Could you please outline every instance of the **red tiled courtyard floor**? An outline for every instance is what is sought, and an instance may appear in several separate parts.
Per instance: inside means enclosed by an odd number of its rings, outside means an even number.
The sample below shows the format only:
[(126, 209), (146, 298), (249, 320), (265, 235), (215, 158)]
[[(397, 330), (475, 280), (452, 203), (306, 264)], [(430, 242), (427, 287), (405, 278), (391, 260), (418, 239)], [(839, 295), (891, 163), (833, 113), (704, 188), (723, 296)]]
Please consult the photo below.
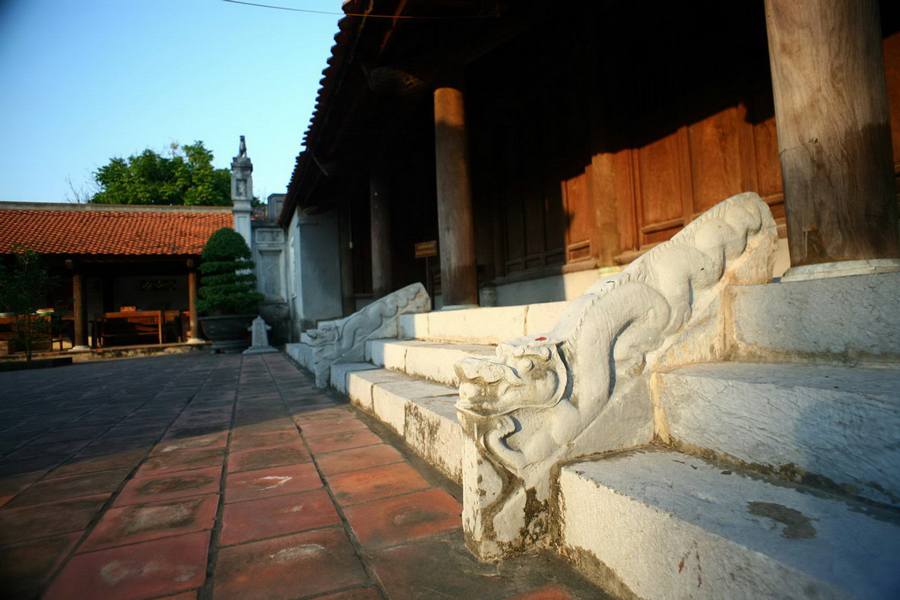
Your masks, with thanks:
[(380, 600), (464, 598), (468, 600), (554, 600), (606, 598), (557, 561), (543, 556), (512, 560), (499, 566), (479, 563), (464, 549), (458, 488), (413, 458), (392, 436), (337, 397), (312, 388), (310, 377), (279, 354), (258, 356), (182, 355), (0, 374), (0, 595), (4, 598), (92, 599), (263, 599)]

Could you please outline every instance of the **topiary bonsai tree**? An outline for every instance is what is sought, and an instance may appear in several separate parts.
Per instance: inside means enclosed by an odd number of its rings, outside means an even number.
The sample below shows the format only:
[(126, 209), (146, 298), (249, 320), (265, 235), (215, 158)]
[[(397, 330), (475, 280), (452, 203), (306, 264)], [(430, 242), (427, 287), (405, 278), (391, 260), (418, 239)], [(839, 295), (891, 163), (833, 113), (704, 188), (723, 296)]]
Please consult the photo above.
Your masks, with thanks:
[(257, 307), (263, 300), (263, 296), (255, 291), (256, 278), (252, 270), (254, 265), (251, 252), (242, 236), (231, 228), (223, 227), (212, 234), (204, 247), (202, 254), (202, 262), (199, 267), (202, 277), (197, 306), (198, 312), (209, 316), (232, 315), (244, 315), (257, 312)]

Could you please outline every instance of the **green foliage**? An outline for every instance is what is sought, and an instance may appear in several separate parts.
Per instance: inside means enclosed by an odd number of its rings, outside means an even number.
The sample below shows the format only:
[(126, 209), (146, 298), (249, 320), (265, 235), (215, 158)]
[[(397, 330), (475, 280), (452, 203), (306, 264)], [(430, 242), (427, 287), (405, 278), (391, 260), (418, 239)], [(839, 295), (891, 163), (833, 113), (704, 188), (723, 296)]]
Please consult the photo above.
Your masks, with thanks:
[(218, 230), (211, 235), (204, 248), (199, 269), (203, 275), (199, 292), (198, 311), (207, 315), (229, 315), (255, 313), (263, 299), (262, 295), (254, 291), (256, 279), (252, 271), (254, 264), (251, 259), (252, 254), (242, 236), (231, 228), (226, 227)]
[(108, 204), (193, 205), (228, 206), (232, 204), (230, 193), (230, 171), (226, 169), (215, 169), (212, 165), (213, 153), (205, 148), (201, 140), (192, 145), (181, 146), (172, 143), (172, 158), (167, 158), (149, 149), (127, 159), (115, 158), (94, 173), (94, 179), (100, 190), (90, 198), (89, 203)]
[(35, 313), (46, 301), (48, 293), (58, 284), (57, 278), (49, 275), (41, 264), (40, 255), (20, 244), (13, 244), (14, 263), (9, 267), (0, 266), (0, 311), (12, 314), (15, 320), (15, 329), (20, 346), (25, 349), (27, 361), (31, 361), (35, 342), (40, 337), (47, 334), (50, 329), (50, 319)]

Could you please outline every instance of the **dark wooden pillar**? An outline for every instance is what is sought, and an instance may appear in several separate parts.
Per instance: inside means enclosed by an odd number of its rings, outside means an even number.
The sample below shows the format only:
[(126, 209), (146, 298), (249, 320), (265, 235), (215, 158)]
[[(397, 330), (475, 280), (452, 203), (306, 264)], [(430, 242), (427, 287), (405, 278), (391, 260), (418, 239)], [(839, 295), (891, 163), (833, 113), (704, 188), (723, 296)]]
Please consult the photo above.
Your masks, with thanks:
[(378, 299), (392, 292), (392, 269), (390, 195), (387, 177), (383, 167), (375, 166), (370, 176), (370, 217), (373, 298)]
[(468, 142), (466, 127), (463, 94), (459, 89), (452, 87), (441, 87), (434, 91), (434, 104), (438, 217), (441, 266), (441, 284), (444, 306), (477, 305), (478, 299), (475, 244)]
[(74, 329), (73, 351), (88, 350), (87, 337), (87, 306), (84, 281), (84, 276), (77, 272), (73, 274), (73, 307)]
[(900, 256), (897, 203), (894, 179), (888, 102), (882, 52), (878, 0), (765, 0), (766, 15), (778, 138), (784, 184), (790, 254), (792, 267), (841, 261), (893, 258)]
[(200, 337), (200, 328), (196, 303), (198, 295), (198, 276), (192, 260), (188, 262), (189, 269), (188, 278), (189, 308), (190, 332), (190, 336), (187, 343), (197, 343), (203, 341)]

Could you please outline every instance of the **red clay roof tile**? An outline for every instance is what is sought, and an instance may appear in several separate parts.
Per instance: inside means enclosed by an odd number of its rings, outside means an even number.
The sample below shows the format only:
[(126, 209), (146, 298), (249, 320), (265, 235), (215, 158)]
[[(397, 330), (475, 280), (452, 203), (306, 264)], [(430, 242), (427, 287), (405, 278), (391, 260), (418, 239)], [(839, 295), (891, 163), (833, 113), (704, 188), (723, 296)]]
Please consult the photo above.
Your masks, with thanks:
[(233, 216), (229, 213), (155, 212), (38, 210), (0, 209), (0, 254), (11, 254), (13, 244), (20, 243), (42, 254), (139, 255), (199, 255), (210, 235), (220, 227), (233, 227)]

